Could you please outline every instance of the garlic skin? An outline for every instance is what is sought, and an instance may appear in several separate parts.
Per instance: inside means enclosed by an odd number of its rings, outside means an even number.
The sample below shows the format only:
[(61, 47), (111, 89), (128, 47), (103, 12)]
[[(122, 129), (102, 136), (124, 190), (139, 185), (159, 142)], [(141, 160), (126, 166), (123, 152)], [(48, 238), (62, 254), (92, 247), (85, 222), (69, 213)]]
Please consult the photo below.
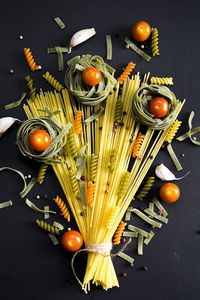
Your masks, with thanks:
[(4, 118), (0, 118), (0, 138), (4, 132), (11, 126), (12, 126), (15, 121), (19, 121), (18, 119), (11, 117), (2, 117)]
[(87, 29), (81, 30), (75, 33), (72, 37), (70, 41), (69, 49), (68, 53), (71, 53), (71, 48), (72, 48), (81, 43), (92, 37), (92, 36), (96, 34), (95, 29), (93, 28), (89, 28), (91, 29)]
[(156, 167), (155, 172), (156, 176), (162, 180), (162, 181), (166, 181), (179, 180), (183, 178), (189, 174), (190, 172), (190, 171), (188, 172), (183, 176), (179, 178), (176, 178), (174, 174), (163, 164), (161, 164)]

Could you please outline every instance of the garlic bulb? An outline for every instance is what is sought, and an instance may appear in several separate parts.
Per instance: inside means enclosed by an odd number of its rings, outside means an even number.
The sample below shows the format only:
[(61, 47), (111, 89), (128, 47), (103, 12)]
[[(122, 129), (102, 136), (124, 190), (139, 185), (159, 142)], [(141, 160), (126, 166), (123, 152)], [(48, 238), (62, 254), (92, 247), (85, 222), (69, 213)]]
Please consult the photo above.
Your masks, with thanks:
[(91, 29), (87, 29), (81, 30), (75, 33), (72, 37), (70, 41), (69, 49), (68, 53), (71, 53), (71, 48), (74, 47), (79, 44), (85, 41), (90, 38), (94, 35), (96, 34), (95, 29), (93, 28), (89, 28)]
[(16, 121), (20, 121), (18, 119), (11, 117), (2, 117), (4, 118), (0, 118), (0, 138), (2, 134)]
[(183, 178), (189, 174), (190, 172), (190, 171), (183, 176), (179, 178), (176, 178), (174, 174), (163, 164), (161, 164), (156, 167), (155, 172), (156, 176), (162, 180), (163, 181), (179, 180)]

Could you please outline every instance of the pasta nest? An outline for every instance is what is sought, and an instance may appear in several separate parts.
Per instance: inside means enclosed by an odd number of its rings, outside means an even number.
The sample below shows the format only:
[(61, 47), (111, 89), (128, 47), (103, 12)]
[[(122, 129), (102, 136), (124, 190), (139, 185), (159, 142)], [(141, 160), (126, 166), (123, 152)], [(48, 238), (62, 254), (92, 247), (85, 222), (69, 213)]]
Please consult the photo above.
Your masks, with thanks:
[[(77, 56), (73, 58), (67, 62), (68, 66), (65, 76), (65, 83), (67, 88), (72, 95), (75, 96), (78, 101), (83, 104), (91, 106), (95, 106), (107, 98), (112, 86), (117, 82), (113, 76), (115, 71), (112, 67), (105, 63), (101, 57), (99, 56), (85, 55)], [(99, 69), (101, 73), (101, 79), (98, 85), (93, 86), (89, 86), (84, 83), (82, 79), (82, 71), (89, 67), (95, 67)]]
[[(52, 112), (52, 117), (40, 117), (29, 119), (23, 122), (20, 127), (17, 133), (17, 144), (21, 153), (26, 156), (39, 162), (50, 164), (56, 162), (61, 162), (55, 159), (55, 155), (62, 151), (67, 139), (67, 134), (72, 123), (68, 123), (64, 128), (62, 125), (56, 118)], [(30, 146), (29, 141), (29, 135), (34, 131), (40, 129), (44, 130), (48, 132), (51, 138), (51, 144), (47, 149), (42, 152), (37, 152), (33, 150)], [(47, 109), (48, 113), (50, 111)]]
[[(145, 125), (152, 129), (157, 130), (162, 130), (168, 128), (174, 121), (176, 116), (177, 108), (179, 102), (173, 92), (168, 88), (167, 87), (154, 84), (151, 85), (145, 86), (144, 86), (138, 89), (133, 98), (132, 105), (132, 109), (135, 120), (141, 124)], [(162, 118), (155, 118), (154, 115), (150, 114), (148, 109), (149, 103), (154, 97), (163, 97), (168, 101), (169, 105), (169, 110), (166, 116), (161, 119)]]

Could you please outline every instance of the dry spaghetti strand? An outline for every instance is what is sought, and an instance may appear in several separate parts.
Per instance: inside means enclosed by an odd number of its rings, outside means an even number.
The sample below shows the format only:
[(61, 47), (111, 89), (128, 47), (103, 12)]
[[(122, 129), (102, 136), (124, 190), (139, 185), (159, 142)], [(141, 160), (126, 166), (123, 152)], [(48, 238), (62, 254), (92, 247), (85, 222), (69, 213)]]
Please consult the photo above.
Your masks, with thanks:
[(39, 69), (39, 65), (38, 67), (35, 62), (31, 51), (30, 52), (30, 48), (24, 48), (24, 53), (28, 64), (30, 68), (33, 72)]
[(132, 158), (139, 157), (140, 151), (145, 135), (140, 133), (139, 134), (134, 144), (132, 156), (134, 157)]
[(119, 84), (123, 84), (123, 83), (128, 77), (132, 71), (135, 67), (135, 64), (131, 62), (126, 66), (126, 67), (124, 71), (118, 79), (117, 80), (121, 83)]
[(90, 183), (88, 187), (87, 195), (86, 200), (88, 206), (91, 207), (93, 206), (94, 197), (95, 189), (95, 183)]
[(75, 122), (74, 124), (75, 128), (75, 132), (78, 136), (78, 134), (82, 134), (83, 133), (82, 128), (82, 115), (83, 115), (82, 111), (76, 111), (75, 116)]
[(120, 244), (122, 234), (126, 225), (128, 224), (126, 223), (122, 221), (121, 221), (119, 225), (118, 226), (113, 238), (113, 244), (116, 245)]
[(57, 197), (53, 199), (56, 204), (57, 204), (61, 211), (61, 215), (66, 219), (67, 219), (68, 222), (70, 222), (70, 214), (68, 209), (66, 205), (62, 199), (58, 196)]

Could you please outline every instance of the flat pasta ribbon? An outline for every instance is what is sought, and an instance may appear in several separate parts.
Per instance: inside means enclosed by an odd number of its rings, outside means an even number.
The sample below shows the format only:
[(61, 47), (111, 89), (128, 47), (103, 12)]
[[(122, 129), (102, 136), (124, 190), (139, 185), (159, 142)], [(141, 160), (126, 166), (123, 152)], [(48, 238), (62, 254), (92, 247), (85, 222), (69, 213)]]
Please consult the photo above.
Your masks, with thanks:
[[(78, 56), (73, 58), (67, 62), (68, 66), (65, 77), (65, 83), (70, 93), (75, 96), (78, 101), (83, 104), (87, 105), (94, 106), (105, 100), (109, 93), (112, 85), (116, 83), (116, 79), (113, 76), (115, 70), (103, 61), (103, 60), (100, 56), (84, 55), (82, 57)], [(89, 67), (95, 67), (99, 69), (101, 73), (101, 79), (98, 85), (94, 86), (89, 86), (84, 83), (82, 79), (82, 71)]]
[[(18, 131), (17, 136), (17, 144), (21, 153), (26, 156), (39, 162), (44, 162), (42, 163), (50, 164), (54, 162), (58, 162), (53, 157), (60, 152), (63, 148), (66, 143), (67, 138), (67, 134), (72, 125), (69, 123), (64, 127), (57, 119), (55, 116), (56, 112), (52, 113), (47, 107), (43, 110), (50, 116), (46, 117), (42, 117), (34, 118), (27, 120), (23, 122)], [(36, 152), (30, 147), (29, 140), (29, 135), (34, 131), (38, 129), (46, 130), (49, 134), (51, 138), (51, 143), (49, 147), (44, 151), (40, 153)]]
[[(161, 86), (153, 84), (152, 85), (146, 86), (141, 87), (135, 94), (133, 98), (132, 105), (132, 109), (135, 120), (141, 124), (145, 125), (152, 129), (157, 130), (167, 129), (174, 121), (176, 117), (176, 114), (179, 101), (176, 98), (176, 97), (170, 89), (164, 86)], [(164, 118), (160, 119), (161, 118), (154, 118), (154, 115), (150, 114), (149, 111), (148, 107), (149, 103), (152, 99), (156, 97), (160, 97), (160, 96), (165, 98), (168, 101), (169, 105), (169, 110), (167, 114)]]

